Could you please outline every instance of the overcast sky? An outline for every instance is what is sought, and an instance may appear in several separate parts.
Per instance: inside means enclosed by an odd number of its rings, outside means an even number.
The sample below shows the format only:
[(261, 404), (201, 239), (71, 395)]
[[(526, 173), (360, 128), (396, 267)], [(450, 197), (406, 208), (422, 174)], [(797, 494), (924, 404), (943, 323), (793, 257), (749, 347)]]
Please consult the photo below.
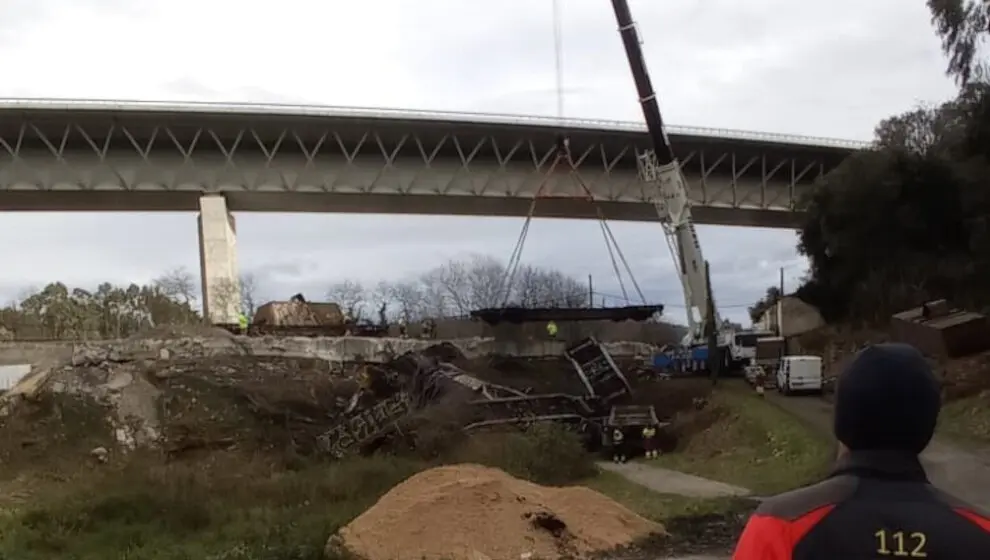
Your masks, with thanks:
[[(280, 102), (555, 115), (556, 109), (551, 0), (362, 0), (282, 0), (273, 4), (226, 0), (3, 0), (0, 4), (0, 55), (4, 68), (0, 97), (45, 97)], [(922, 0), (833, 0), (827, 3), (786, 0), (630, 0), (667, 121), (671, 123), (868, 140), (877, 121), (921, 102), (939, 102), (953, 94)], [(370, 281), (416, 274), (446, 259), (474, 252), (508, 259), (523, 220), (317, 215), (238, 215), (240, 261), (245, 270), (264, 271), (266, 297), (283, 298), (300, 291), (314, 298), (334, 281), (349, 277)], [(0, 297), (7, 301), (25, 288), (57, 279), (85, 287), (103, 280), (145, 282), (165, 269), (181, 266), (199, 270), (195, 218), (193, 214), (0, 214)], [(639, 110), (608, 0), (562, 0), (565, 116), (640, 120)], [(738, 320), (784, 267), (793, 286), (804, 270), (792, 231), (700, 227), (702, 246), (712, 265), (716, 297), (725, 314)], [(618, 293), (598, 226), (591, 222), (541, 221), (531, 228), (523, 261), (553, 266), (582, 277), (592, 273), (601, 292)], [(682, 300), (659, 225), (616, 223), (612, 227), (641, 284), (678, 319)]]

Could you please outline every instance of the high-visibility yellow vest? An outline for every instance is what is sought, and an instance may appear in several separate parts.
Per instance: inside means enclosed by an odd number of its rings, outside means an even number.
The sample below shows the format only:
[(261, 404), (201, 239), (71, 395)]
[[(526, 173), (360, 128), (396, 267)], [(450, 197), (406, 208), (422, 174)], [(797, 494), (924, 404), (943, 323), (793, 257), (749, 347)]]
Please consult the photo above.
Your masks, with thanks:
[(644, 438), (650, 438), (655, 436), (656, 432), (655, 428), (651, 427), (644, 427), (642, 431), (642, 434)]
[(546, 326), (547, 331), (550, 336), (554, 336), (558, 333), (558, 328), (555, 322), (551, 321)]

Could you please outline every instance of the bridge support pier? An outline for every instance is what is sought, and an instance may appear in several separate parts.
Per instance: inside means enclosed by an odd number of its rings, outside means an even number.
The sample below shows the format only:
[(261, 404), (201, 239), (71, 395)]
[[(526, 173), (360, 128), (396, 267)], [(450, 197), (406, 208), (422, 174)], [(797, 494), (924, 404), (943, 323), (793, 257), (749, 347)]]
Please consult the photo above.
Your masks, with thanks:
[(234, 216), (227, 210), (226, 200), (223, 195), (205, 195), (200, 198), (200, 211), (198, 219), (203, 309), (203, 316), (214, 324), (237, 324), (241, 311), (241, 299), (236, 247), (236, 228)]

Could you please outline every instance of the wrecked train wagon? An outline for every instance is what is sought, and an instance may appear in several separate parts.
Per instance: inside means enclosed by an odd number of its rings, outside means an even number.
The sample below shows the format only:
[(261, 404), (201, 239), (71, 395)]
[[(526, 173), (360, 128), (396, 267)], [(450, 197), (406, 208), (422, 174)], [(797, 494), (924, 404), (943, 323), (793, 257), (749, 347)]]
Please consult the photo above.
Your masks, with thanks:
[[(274, 335), (279, 336), (306, 336), (306, 337), (351, 335), (355, 336), (378, 337), (387, 335), (387, 327), (382, 326), (356, 323), (348, 319), (339, 304), (331, 302), (308, 302), (300, 298), (294, 298), (289, 301), (274, 301), (263, 304), (256, 311), (246, 334), (252, 336)], [(222, 325), (222, 327), (236, 334), (242, 334), (239, 325)]]
[(589, 337), (568, 349), (568, 357), (584, 388), (579, 394), (556, 393), (536, 394), (484, 381), (448, 362), (449, 352), (407, 352), (385, 364), (365, 366), (361, 391), (354, 396), (349, 411), (319, 438), (318, 447), (325, 453), (336, 458), (372, 450), (394, 434), (409, 431), (400, 427), (415, 411), (434, 406), (460, 407), (456, 421), (468, 432), (483, 428), (513, 425), (519, 426), (545, 422), (570, 424), (589, 437), (588, 442), (598, 446), (602, 427), (615, 405), (632, 398), (632, 387), (620, 369), (597, 340)]

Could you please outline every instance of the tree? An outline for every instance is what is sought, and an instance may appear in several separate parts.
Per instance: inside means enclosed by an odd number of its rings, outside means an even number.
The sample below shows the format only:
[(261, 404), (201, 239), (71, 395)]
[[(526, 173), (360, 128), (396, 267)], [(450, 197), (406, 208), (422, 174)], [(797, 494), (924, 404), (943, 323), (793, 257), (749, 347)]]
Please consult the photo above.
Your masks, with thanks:
[(927, 5), (932, 15), (932, 21), (942, 42), (943, 50), (948, 57), (947, 73), (952, 76), (961, 84), (968, 84), (972, 79), (985, 77), (985, 61), (980, 59), (980, 49), (990, 32), (990, 3), (985, 0), (927, 0)]
[(425, 316), (427, 307), (422, 287), (416, 280), (405, 280), (396, 282), (380, 282), (379, 290), (383, 297), (383, 302), (392, 303), (395, 311), (393, 316), (411, 322)]
[(214, 281), (210, 294), (204, 296), (204, 300), (209, 308), (204, 310), (208, 320), (213, 323), (221, 323), (234, 324), (238, 322), (240, 316), (243, 312), (242, 289), (239, 279), (222, 279)]
[(531, 266), (522, 266), (518, 272), (510, 298), (511, 302), (523, 307), (571, 307), (590, 306), (588, 287), (581, 282), (556, 270), (549, 270)]
[(346, 280), (332, 284), (327, 291), (326, 296), (330, 302), (337, 303), (345, 313), (355, 320), (361, 319), (364, 315), (368, 297), (368, 293), (364, 287), (360, 282), (353, 280)]
[(200, 322), (199, 316), (181, 296), (170, 295), (156, 283), (146, 286), (130, 285), (122, 288), (105, 282), (92, 291), (80, 288), (70, 288), (64, 284), (56, 282), (27, 294), (18, 302), (13, 303), (0, 310), (0, 326), (18, 338), (77, 339), (111, 339), (129, 336), (145, 328), (165, 324), (188, 324)]
[(889, 314), (941, 296), (963, 306), (983, 306), (989, 297), (980, 279), (990, 273), (990, 109), (989, 85), (972, 81), (976, 52), (967, 54), (968, 34), (981, 40), (987, 32), (986, 3), (929, 1), (937, 28), (950, 54), (950, 72), (965, 83), (955, 99), (936, 107), (923, 107), (883, 120), (876, 129), (876, 140), (872, 148), (852, 156), (826, 177), (824, 183), (809, 194), (805, 222), (799, 234), (799, 250), (809, 258), (812, 270), (796, 295), (818, 307), (827, 320), (885, 322)]
[(572, 307), (586, 305), (588, 296), (585, 284), (561, 272), (532, 266), (520, 266), (506, 298), (507, 274), (505, 265), (490, 256), (473, 255), (459, 260), (451, 260), (416, 277), (389, 282), (380, 282), (370, 294), (351, 282), (345, 291), (340, 285), (332, 291), (339, 302), (345, 299), (340, 293), (362, 293), (361, 301), (369, 313), (373, 304), (375, 312), (384, 302), (392, 317), (413, 321), (428, 317), (445, 317), (466, 316), (473, 310), (500, 306), (504, 304), (528, 307)]
[(197, 298), (198, 291), (195, 276), (184, 267), (180, 267), (167, 271), (153, 281), (153, 285), (157, 287), (166, 297), (176, 298), (190, 306)]
[(752, 322), (756, 324), (766, 311), (774, 306), (780, 299), (782, 295), (779, 286), (771, 286), (767, 288), (764, 296), (747, 309)]
[(257, 297), (258, 285), (256, 276), (252, 273), (244, 273), (240, 279), (240, 287), (241, 305), (244, 313), (249, 317), (253, 317), (258, 306)]
[[(115, 286), (106, 282), (92, 290), (70, 287), (57, 281), (40, 289), (27, 291), (16, 301), (0, 309), (0, 332), (20, 338), (79, 339), (109, 339), (127, 337), (149, 327), (168, 324), (191, 324), (203, 321), (192, 306), (196, 299), (192, 275), (182, 269), (174, 269), (164, 273), (148, 285)], [(402, 318), (410, 322), (432, 317), (464, 316), (474, 309), (501, 305), (505, 298), (505, 266), (490, 257), (473, 256), (466, 259), (449, 261), (418, 276), (390, 282), (380, 282), (371, 291), (355, 280), (344, 280), (331, 285), (326, 297), (338, 304), (355, 319), (370, 318), (381, 320), (380, 311), (392, 319)], [(509, 304), (536, 307), (585, 305), (588, 298), (583, 284), (559, 271), (532, 266), (521, 266), (510, 291)], [(254, 275), (246, 274), (240, 281), (220, 282), (212, 287), (210, 306), (228, 315), (239, 309), (251, 314), (255, 311), (258, 286)], [(233, 317), (223, 316), (220, 321), (231, 321)]]

